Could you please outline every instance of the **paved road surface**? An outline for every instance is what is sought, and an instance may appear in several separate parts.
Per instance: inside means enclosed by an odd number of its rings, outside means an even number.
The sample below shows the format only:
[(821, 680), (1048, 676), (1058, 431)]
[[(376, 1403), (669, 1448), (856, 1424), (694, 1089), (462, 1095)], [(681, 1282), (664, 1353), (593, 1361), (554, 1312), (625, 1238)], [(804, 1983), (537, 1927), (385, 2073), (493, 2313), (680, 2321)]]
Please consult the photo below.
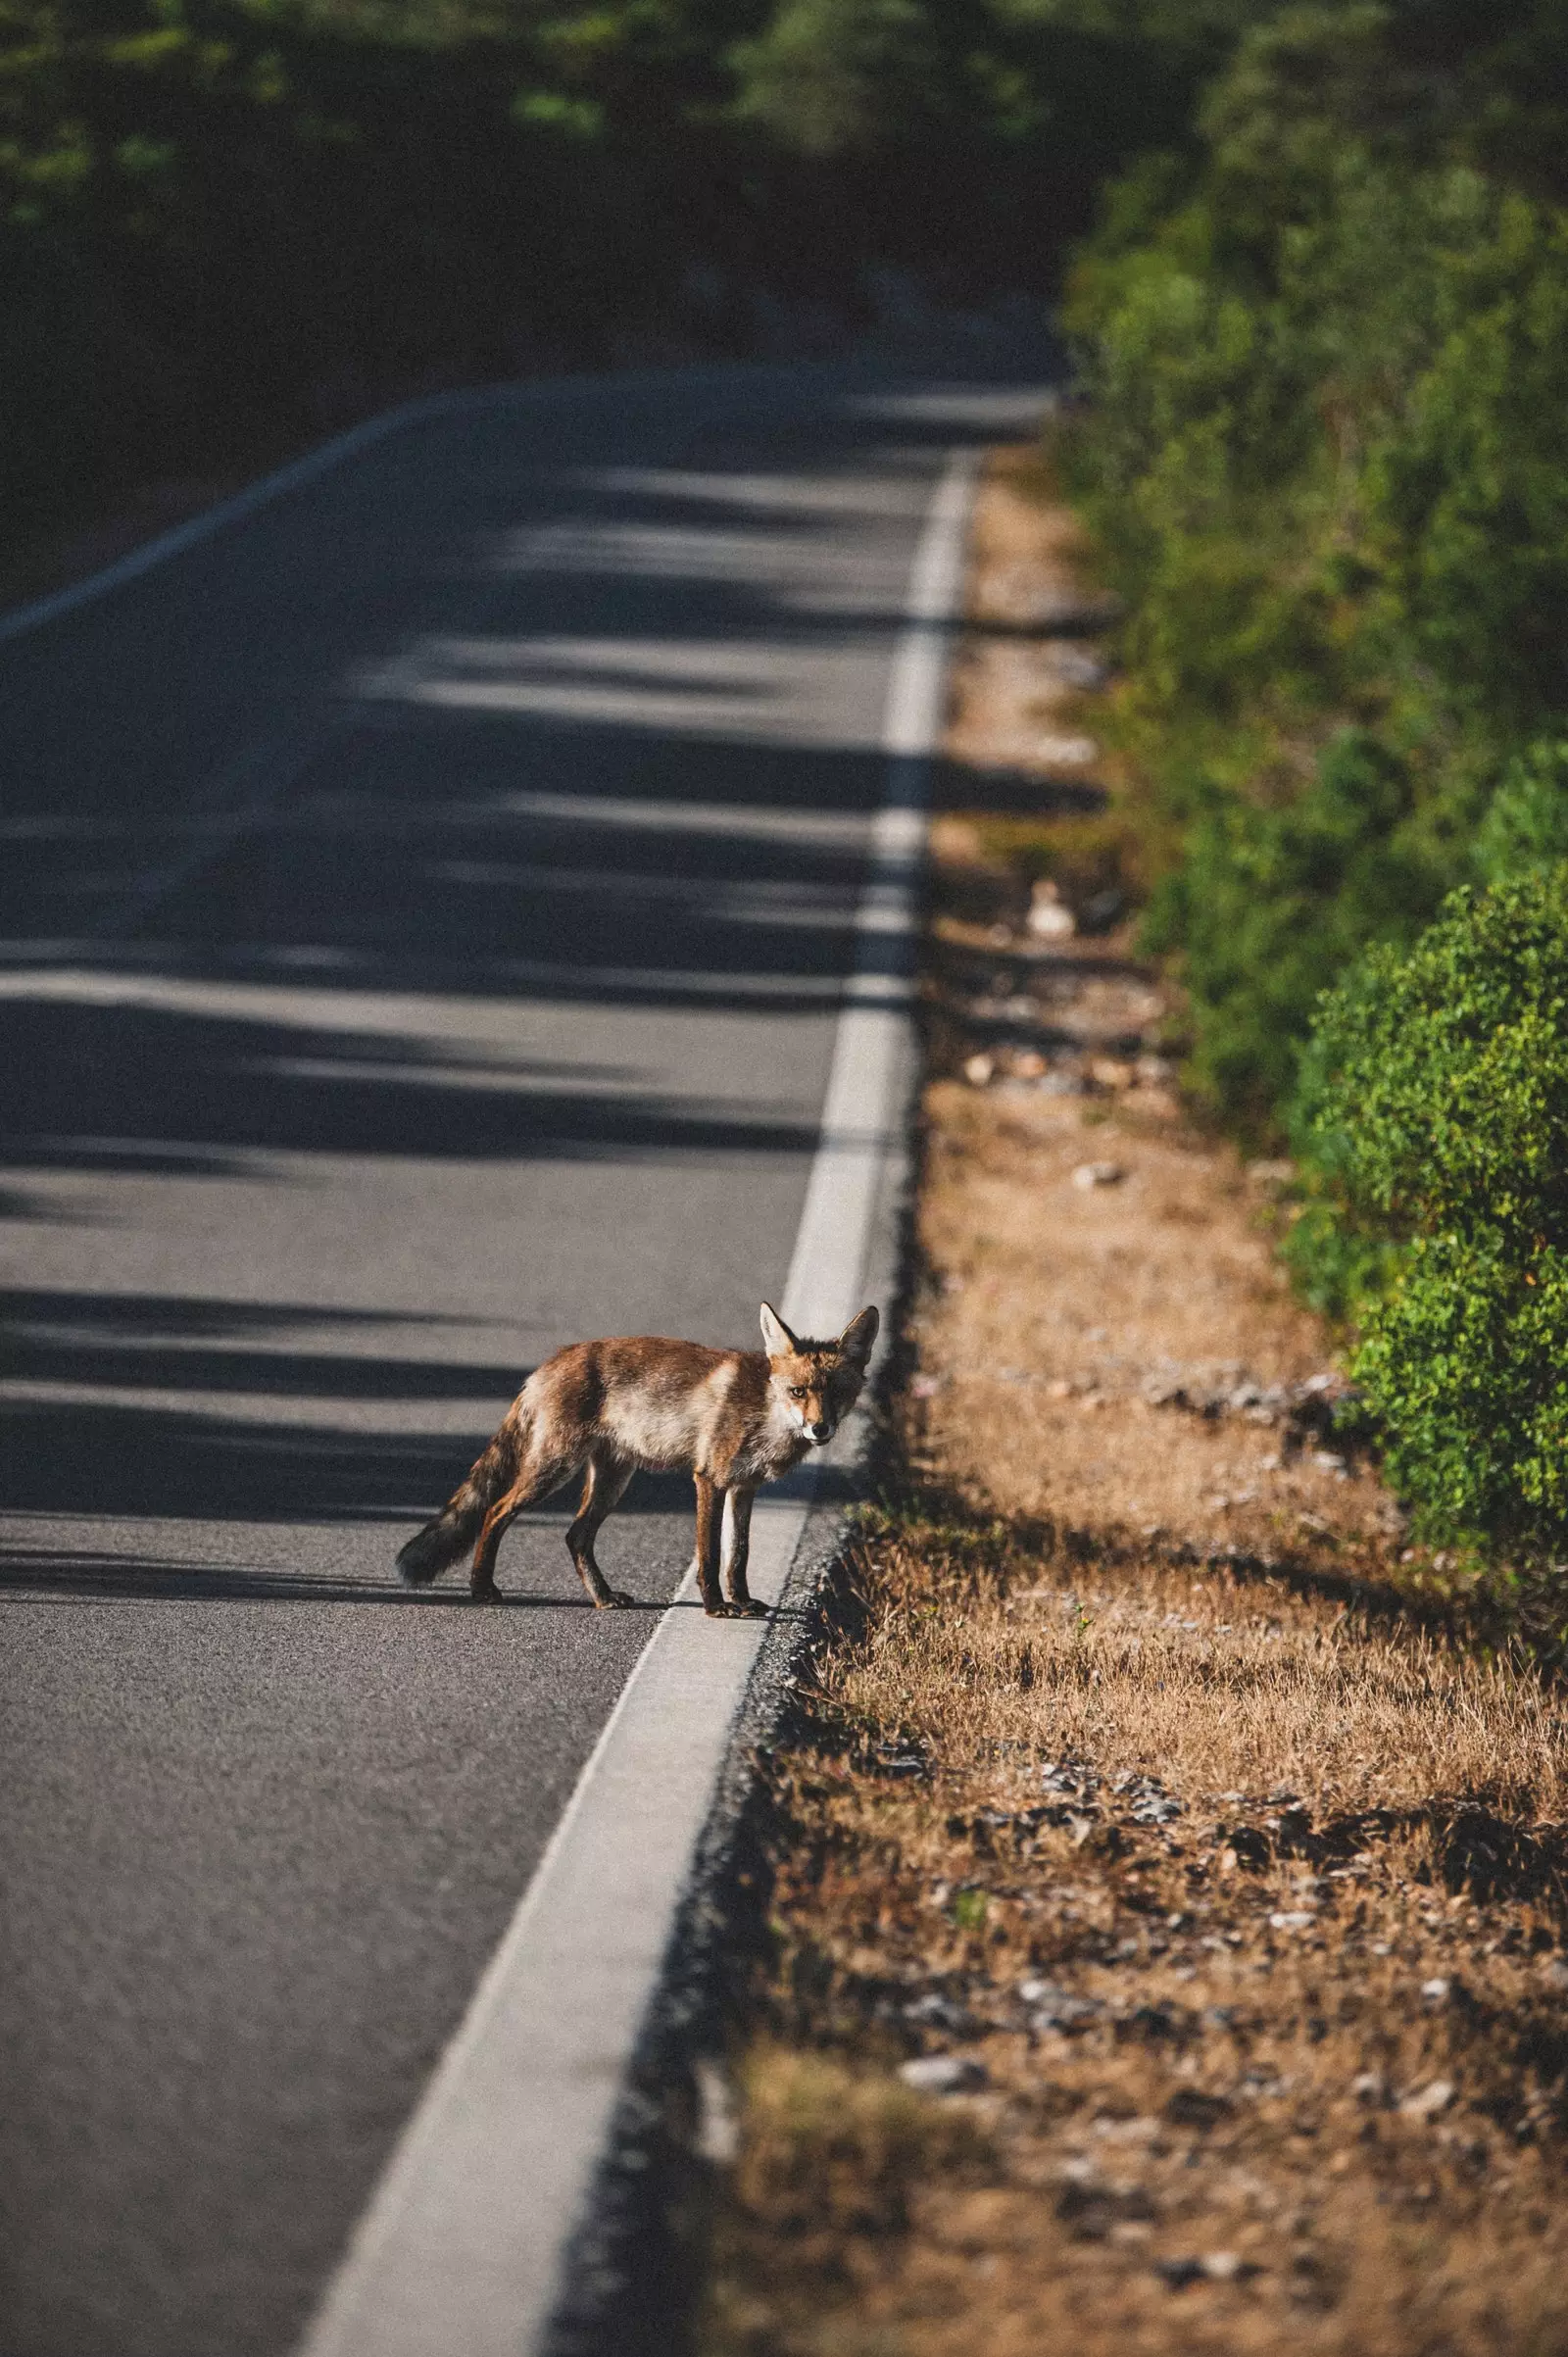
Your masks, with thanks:
[(507, 1544), (505, 1615), (401, 1591), (388, 1575), (400, 1535), (451, 1487), (529, 1365), (578, 1333), (649, 1329), (750, 1342), (759, 1295), (783, 1283), (814, 1142), (869, 815), (882, 796), (878, 726), (910, 555), (945, 451), (1024, 423), (1029, 392), (801, 369), (613, 381), (498, 401), (412, 426), (99, 601), (0, 648), (0, 1252), (4, 1265), (0, 1915), (0, 2345), (9, 2357), (241, 2357), (290, 2348), (515, 1902), (690, 1544), (682, 1485), (643, 1480), (605, 1541), (605, 1564), (650, 1610), (612, 1618), (587, 1611), (548, 1507)]

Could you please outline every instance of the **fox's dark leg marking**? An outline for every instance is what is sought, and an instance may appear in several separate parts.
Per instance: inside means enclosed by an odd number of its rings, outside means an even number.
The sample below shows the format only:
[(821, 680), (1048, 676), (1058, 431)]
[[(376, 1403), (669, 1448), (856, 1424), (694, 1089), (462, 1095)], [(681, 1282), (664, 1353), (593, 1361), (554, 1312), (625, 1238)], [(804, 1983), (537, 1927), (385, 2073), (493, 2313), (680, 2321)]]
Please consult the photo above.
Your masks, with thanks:
[(694, 1560), (705, 1611), (711, 1616), (728, 1616), (730, 1609), (723, 1600), (718, 1579), (718, 1560), (723, 1494), (709, 1477), (699, 1473), (694, 1476), (696, 1495), (696, 1537)]
[(477, 1540), (470, 1576), (470, 1596), (473, 1601), (497, 1603), (504, 1599), (493, 1576), (500, 1543), (513, 1520), (526, 1505), (558, 1489), (576, 1468), (569, 1460), (551, 1459), (542, 1463), (536, 1458), (525, 1466), (517, 1481), (489, 1509)]
[(577, 1516), (566, 1532), (566, 1543), (579, 1575), (596, 1607), (631, 1606), (637, 1599), (608, 1585), (595, 1559), (594, 1543), (598, 1532), (624, 1493), (634, 1467), (610, 1455), (590, 1457)]
[(764, 1617), (768, 1607), (751, 1596), (747, 1582), (750, 1523), (755, 1491), (745, 1487), (734, 1487), (726, 1494), (725, 1536), (728, 1543), (728, 1556), (725, 1564), (732, 1606), (737, 1613), (755, 1617)]

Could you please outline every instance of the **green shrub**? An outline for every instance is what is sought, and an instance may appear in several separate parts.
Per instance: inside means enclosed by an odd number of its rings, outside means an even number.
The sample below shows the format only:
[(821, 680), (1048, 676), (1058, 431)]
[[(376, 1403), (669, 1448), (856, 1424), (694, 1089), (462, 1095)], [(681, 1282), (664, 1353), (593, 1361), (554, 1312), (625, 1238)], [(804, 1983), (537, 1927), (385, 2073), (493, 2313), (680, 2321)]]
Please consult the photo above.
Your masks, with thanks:
[(1441, 899), (1442, 881), (1410, 835), (1411, 792), (1408, 775), (1393, 755), (1364, 731), (1345, 731), (1324, 751), (1308, 790), (1282, 808), (1264, 808), (1232, 795), (1218, 795), (1189, 837), (1185, 863), (1157, 892), (1146, 930), (1152, 947), (1177, 951), (1194, 1010), (1196, 1040), (1188, 1078), (1203, 1102), (1260, 1129), (1291, 1088), (1316, 999), (1367, 941), (1383, 937), (1411, 938)]
[(1298, 1266), (1327, 1286), (1354, 1287), (1361, 1330), (1351, 1369), (1384, 1435), (1390, 1472), (1431, 1535), (1535, 1547), (1560, 1539), (1568, 1512), (1568, 866), (1475, 893), (1460, 890), (1408, 951), (1385, 944), (1369, 949), (1322, 1005), (1300, 1074), (1295, 1125), (1318, 1192), (1292, 1244)]
[(1436, 346), (1397, 423), (1374, 455), (1367, 475), (1368, 530), (1383, 546), (1390, 580), (1407, 615), (1412, 646), (1439, 669), (1455, 697), (1500, 711), (1523, 727), (1537, 714), (1568, 709), (1568, 217), (1510, 193), (1477, 234), (1472, 221), (1434, 282)]
[(1499, 1239), (1420, 1238), (1410, 1249), (1399, 1284), (1369, 1318), (1352, 1366), (1384, 1430), (1386, 1470), (1396, 1487), (1416, 1507), (1419, 1529), (1435, 1538), (1479, 1541), (1531, 1551), (1559, 1543), (1568, 1525), (1568, 1253), (1543, 1246), (1526, 1273)]
[(1568, 859), (1568, 741), (1542, 739), (1531, 745), (1507, 766), (1477, 833), (1473, 856), (1476, 870), (1485, 883), (1494, 883), (1525, 874), (1544, 875)]
[[(1112, 734), (1135, 805), (1175, 858), (1151, 918), (1150, 942), (1176, 961), (1191, 991), (1194, 1085), (1213, 1112), (1253, 1136), (1269, 1127), (1291, 1093), (1314, 998), (1369, 940), (1408, 941), (1454, 884), (1509, 874), (1568, 852), (1568, 827), (1538, 759), (1568, 712), (1568, 217), (1563, 188), (1535, 167), (1515, 185), (1489, 125), (1524, 103), (1523, 57), (1490, 53), (1478, 19), (1473, 55), (1438, 71), (1396, 8), (1291, 7), (1246, 31), (1201, 110), (1205, 154), (1163, 180), (1148, 170), (1124, 189), (1075, 273), (1067, 316), (1091, 406), (1071, 429), (1065, 468), (1128, 612)], [(1536, 766), (1523, 782), (1509, 771), (1482, 844), (1473, 840), (1499, 770), (1529, 747)]]
[(1193, 149), (1123, 183), (1074, 276), (1066, 317), (1090, 403), (1064, 438), (1063, 466), (1128, 614), (1107, 736), (1119, 760), (1122, 798), (1160, 858), (1145, 936), (1186, 982), (1193, 1025), (1189, 1080), (1209, 1109), (1247, 1135), (1288, 1124), (1303, 1176), (1286, 1254), (1307, 1299), (1358, 1331), (1353, 1359), (1396, 1478), (1430, 1531), (1526, 1549), (1568, 1541), (1562, 1443), (1568, 1432), (1568, 161), (1559, 103), (1568, 25), (1546, 0), (1450, 12), (1385, 0), (1250, 11), (1201, 107)]

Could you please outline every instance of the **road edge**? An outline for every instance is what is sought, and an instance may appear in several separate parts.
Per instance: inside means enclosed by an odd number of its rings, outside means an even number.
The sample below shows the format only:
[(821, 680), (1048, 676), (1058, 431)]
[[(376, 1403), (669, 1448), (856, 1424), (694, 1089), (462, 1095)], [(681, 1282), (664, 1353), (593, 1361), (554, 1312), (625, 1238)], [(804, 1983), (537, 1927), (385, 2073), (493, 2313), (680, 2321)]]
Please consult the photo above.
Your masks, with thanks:
[(801, 364), (736, 360), (681, 368), (571, 373), (456, 387), (409, 399), (377, 413), (309, 448), (177, 523), (155, 533), (111, 562), (43, 594), (0, 610), (0, 646), (26, 636), (74, 614), (336, 469), (391, 436), (454, 417), (499, 409), (522, 412), (570, 396), (580, 401), (625, 401), (679, 381), (693, 388), (714, 385), (745, 373), (760, 381), (796, 372)]
[[(853, 1507), (841, 1498), (811, 1511), (735, 1723), (672, 1933), (587, 2204), (564, 2255), (561, 2292), (538, 2357), (676, 2357), (701, 2287), (704, 2231), (714, 2162), (704, 2089), (727, 2086), (726, 2032), (737, 1956), (754, 1953), (761, 1884), (759, 1763), (786, 1730), (798, 1683), (829, 1626), (836, 1576), (844, 1562)], [(903, 1135), (887, 1161), (874, 1248), (862, 1290), (884, 1305), (889, 1340), (900, 1334), (909, 1270), (915, 1172), (911, 1128), (921, 1068), (911, 1038)], [(844, 1475), (863, 1495), (886, 1454), (887, 1396), (896, 1379), (897, 1342), (880, 1355)]]
[[(814, 1514), (819, 1479), (758, 1501), (753, 1589), (786, 1609), (766, 1625), (702, 1622), (679, 1594), (640, 1657), (464, 2018), (399, 2141), (299, 2350), (302, 2357), (512, 2357), (559, 2345), (583, 2277), (606, 2162), (681, 1940), (702, 1910), (693, 1901), (738, 1816), (750, 1753), (776, 1712), (807, 1626), (806, 1606), (842, 1529), (843, 1503)], [(895, 1247), (888, 1190), (905, 1187), (913, 1080), (912, 972), (930, 761), (940, 736), (952, 635), (957, 618), (977, 460), (951, 455), (925, 513), (888, 684), (882, 744), (889, 768), (858, 918), (858, 958), (841, 1006), (831, 1074), (783, 1307), (793, 1322), (819, 1331), (854, 1314), (867, 1270)], [(827, 1456), (841, 1494), (850, 1493), (869, 1438), (862, 1416)]]

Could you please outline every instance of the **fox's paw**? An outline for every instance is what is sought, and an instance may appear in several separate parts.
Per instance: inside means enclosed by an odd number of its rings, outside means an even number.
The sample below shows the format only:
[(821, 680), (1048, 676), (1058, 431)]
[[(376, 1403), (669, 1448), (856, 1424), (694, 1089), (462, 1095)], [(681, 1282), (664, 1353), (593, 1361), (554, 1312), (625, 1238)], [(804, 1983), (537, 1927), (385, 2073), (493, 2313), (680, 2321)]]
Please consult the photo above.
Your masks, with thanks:
[(720, 1600), (705, 1604), (705, 1610), (710, 1617), (735, 1618), (748, 1618), (766, 1617), (767, 1607), (754, 1598), (741, 1602)]
[(626, 1592), (611, 1589), (605, 1595), (594, 1599), (596, 1609), (635, 1608), (638, 1599)]
[(470, 1591), (470, 1600), (476, 1604), (497, 1605), (504, 1604), (506, 1599), (503, 1593), (492, 1580), (487, 1584), (471, 1586)]

